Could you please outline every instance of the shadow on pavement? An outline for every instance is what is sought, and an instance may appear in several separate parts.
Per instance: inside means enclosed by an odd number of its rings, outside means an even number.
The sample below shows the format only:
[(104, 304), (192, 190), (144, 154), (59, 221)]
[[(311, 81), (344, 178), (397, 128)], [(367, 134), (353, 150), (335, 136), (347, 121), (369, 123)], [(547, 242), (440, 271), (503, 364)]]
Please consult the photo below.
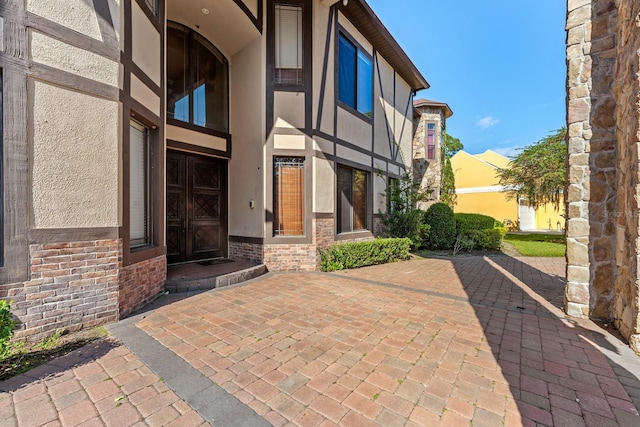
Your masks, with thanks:
[(0, 392), (14, 392), (27, 385), (45, 378), (51, 378), (64, 373), (64, 372), (84, 365), (93, 362), (108, 353), (113, 349), (120, 346), (121, 344), (109, 338), (101, 338), (78, 349), (73, 351), (66, 355), (53, 359), (49, 362), (39, 366), (20, 375), (0, 382)]
[[(569, 318), (562, 312), (564, 287), (564, 278), (535, 268), (536, 263), (545, 263), (542, 259), (519, 259), (504, 255), (487, 257), (459, 258), (451, 260), (484, 332), (485, 337), (516, 401), (524, 425), (640, 426), (637, 410), (640, 406), (640, 360), (627, 345), (590, 321)], [(482, 280), (477, 271), (485, 271), (493, 280)]]

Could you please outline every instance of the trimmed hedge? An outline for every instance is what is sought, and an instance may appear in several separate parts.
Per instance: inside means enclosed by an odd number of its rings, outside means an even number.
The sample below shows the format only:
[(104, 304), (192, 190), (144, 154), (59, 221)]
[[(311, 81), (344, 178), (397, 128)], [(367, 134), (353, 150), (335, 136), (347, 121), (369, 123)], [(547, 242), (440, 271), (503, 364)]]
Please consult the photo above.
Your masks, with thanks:
[(449, 206), (443, 203), (436, 203), (429, 207), (425, 214), (424, 222), (430, 226), (430, 231), (426, 241), (428, 249), (452, 249), (456, 238), (456, 223), (453, 211)]
[(504, 231), (500, 228), (492, 228), (494, 229), (474, 230), (470, 230), (465, 235), (474, 240), (474, 248), (478, 249), (487, 250), (500, 250), (504, 235)]
[(334, 271), (361, 267), (398, 261), (403, 260), (408, 258), (412, 241), (407, 238), (382, 238), (371, 241), (354, 242), (334, 244), (325, 250), (320, 250), (321, 260), (320, 267), (322, 271)]
[(492, 229), (497, 226), (501, 226), (503, 225), (492, 217), (483, 214), (467, 213), (455, 213), (454, 215), (456, 223), (456, 228), (457, 234), (466, 233), (473, 230), (481, 230)]

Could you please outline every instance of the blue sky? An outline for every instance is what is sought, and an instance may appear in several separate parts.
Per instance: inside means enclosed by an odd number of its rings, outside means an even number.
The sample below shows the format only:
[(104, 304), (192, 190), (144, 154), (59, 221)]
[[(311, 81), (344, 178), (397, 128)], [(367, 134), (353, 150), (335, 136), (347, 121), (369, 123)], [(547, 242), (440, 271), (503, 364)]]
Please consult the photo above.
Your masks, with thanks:
[(460, 139), (469, 153), (476, 154), (491, 149), (507, 155), (516, 154), (515, 148), (532, 144), (565, 124), (565, 25), (566, 4), (565, 0), (366, 0), (430, 83), (431, 88), (418, 93), (417, 97), (447, 102), (455, 114), (447, 121), (447, 132)]

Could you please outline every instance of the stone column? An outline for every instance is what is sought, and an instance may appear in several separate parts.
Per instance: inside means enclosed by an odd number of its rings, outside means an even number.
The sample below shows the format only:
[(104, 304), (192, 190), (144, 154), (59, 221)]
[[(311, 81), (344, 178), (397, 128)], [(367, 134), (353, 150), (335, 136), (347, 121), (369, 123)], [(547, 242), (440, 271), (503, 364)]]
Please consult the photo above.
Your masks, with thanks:
[(611, 305), (614, 279), (616, 274), (613, 252), (615, 241), (615, 229), (608, 219), (616, 206), (615, 100), (613, 90), (613, 80), (616, 51), (617, 8), (614, 0), (568, 0), (567, 28), (567, 94), (568, 154), (567, 159), (567, 284), (565, 292), (565, 308), (568, 315), (590, 317), (609, 320), (611, 316)]
[(633, 1), (618, 2), (619, 26), (617, 30), (617, 58), (615, 70), (616, 121), (617, 157), (617, 204), (615, 214), (610, 216), (611, 227), (615, 226), (617, 241), (615, 249), (616, 270), (613, 303), (613, 317), (616, 326), (624, 337), (628, 339), (632, 348), (636, 351), (640, 351), (639, 286), (638, 276), (639, 246), (640, 178), (639, 156), (640, 136), (640, 3)]

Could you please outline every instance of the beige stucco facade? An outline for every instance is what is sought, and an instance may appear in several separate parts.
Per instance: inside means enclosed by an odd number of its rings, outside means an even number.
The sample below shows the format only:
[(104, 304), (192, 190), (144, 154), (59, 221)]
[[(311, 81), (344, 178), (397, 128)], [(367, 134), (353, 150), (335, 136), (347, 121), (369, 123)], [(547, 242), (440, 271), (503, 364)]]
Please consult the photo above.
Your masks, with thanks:
[[(0, 297), (14, 300), (14, 313), (24, 322), (19, 335), (40, 338), (59, 328), (86, 327), (123, 317), (152, 300), (164, 287), (168, 260), (175, 259), (176, 230), (174, 212), (188, 192), (192, 205), (197, 179), (208, 179), (215, 167), (218, 200), (205, 193), (199, 201), (222, 212), (219, 256), (263, 262), (271, 270), (316, 270), (319, 250), (335, 241), (372, 239), (380, 227), (379, 214), (387, 209), (384, 195), (390, 177), (396, 178), (411, 167), (415, 92), (429, 85), (364, 1), (293, 0), (285, 3), (304, 6), (303, 83), (291, 88), (274, 83), (274, 0), (161, 0), (157, 2), (109, 0), (104, 4), (77, 0), (61, 1), (10, 2), (6, 16), (0, 16), (0, 56), (4, 113), (2, 183), (4, 205), (0, 240)], [(169, 59), (168, 26), (175, 25), (210, 44), (226, 68), (228, 123), (221, 129), (206, 129), (191, 118), (185, 122), (168, 116)], [(274, 232), (274, 158), (296, 158), (303, 163), (303, 234), (281, 239)], [(338, 35), (345, 37), (371, 61), (371, 111), (363, 113), (337, 99)], [(366, 216), (356, 231), (339, 231), (337, 168), (359, 171), (366, 176)], [(176, 170), (191, 185), (176, 192)], [(193, 231), (196, 240), (206, 238), (214, 226)], [(34, 308), (29, 293), (41, 295), (41, 307)], [(184, 166), (168, 168), (184, 158)], [(144, 237), (134, 235), (144, 226)], [(199, 259), (189, 251), (185, 258)]]

